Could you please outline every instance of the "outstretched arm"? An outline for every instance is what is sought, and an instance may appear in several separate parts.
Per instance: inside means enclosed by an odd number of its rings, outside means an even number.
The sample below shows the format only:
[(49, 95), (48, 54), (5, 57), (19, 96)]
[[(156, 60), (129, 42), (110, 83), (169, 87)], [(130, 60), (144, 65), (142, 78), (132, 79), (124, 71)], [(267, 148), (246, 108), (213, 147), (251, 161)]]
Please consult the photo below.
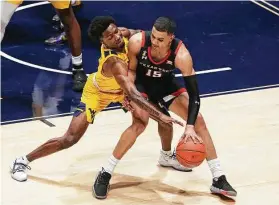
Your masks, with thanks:
[(116, 57), (111, 57), (106, 62), (107, 66), (111, 67), (111, 71), (116, 80), (123, 90), (128, 96), (134, 102), (143, 109), (145, 110), (152, 116), (157, 120), (161, 121), (168, 124), (176, 123), (182, 126), (184, 124), (176, 120), (165, 115), (161, 112), (154, 106), (149, 103), (138, 91), (133, 83), (128, 79), (127, 74), (127, 64), (123, 61), (120, 59)]
[(110, 64), (112, 73), (116, 80), (123, 90), (128, 96), (128, 97), (136, 103), (142, 108), (144, 109), (152, 115), (153, 115), (159, 118), (161, 117), (162, 113), (159, 111), (153, 106), (146, 101), (144, 97), (142, 97), (140, 93), (138, 91), (135, 86), (128, 78), (126, 74), (127, 74), (127, 64), (121, 60), (120, 59), (111, 57), (112, 58), (108, 59), (109, 63)]

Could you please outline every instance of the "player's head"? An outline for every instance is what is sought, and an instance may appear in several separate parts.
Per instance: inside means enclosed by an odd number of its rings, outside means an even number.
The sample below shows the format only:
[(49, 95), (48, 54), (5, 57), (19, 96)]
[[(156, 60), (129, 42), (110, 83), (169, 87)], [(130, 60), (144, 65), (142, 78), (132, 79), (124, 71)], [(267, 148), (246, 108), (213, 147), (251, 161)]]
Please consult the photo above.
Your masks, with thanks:
[(176, 24), (174, 21), (167, 17), (160, 17), (158, 18), (157, 18), (153, 26), (152, 30), (151, 39), (152, 47), (156, 49), (165, 48), (169, 46), (174, 38), (174, 33), (176, 28)]
[(88, 30), (88, 34), (91, 40), (95, 43), (99, 42), (105, 45), (107, 48), (114, 49), (120, 48), (124, 46), (124, 43), (122, 34), (116, 25), (116, 23), (114, 19), (110, 16), (96, 16), (91, 22), (89, 27)]

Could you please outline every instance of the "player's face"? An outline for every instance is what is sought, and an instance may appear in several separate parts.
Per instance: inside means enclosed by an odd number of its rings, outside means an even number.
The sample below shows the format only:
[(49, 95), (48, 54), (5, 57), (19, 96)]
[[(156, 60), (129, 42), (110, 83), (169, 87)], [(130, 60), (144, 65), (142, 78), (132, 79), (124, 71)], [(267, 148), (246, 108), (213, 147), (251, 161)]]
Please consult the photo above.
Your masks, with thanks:
[(174, 37), (174, 35), (172, 34), (168, 34), (167, 32), (163, 32), (157, 31), (155, 27), (153, 27), (152, 30), (151, 36), (151, 40), (152, 48), (155, 49), (160, 49), (169, 47)]
[(121, 32), (115, 24), (110, 24), (109, 26), (103, 33), (102, 43), (108, 48), (114, 49), (121, 48), (124, 46), (124, 42), (123, 37)]

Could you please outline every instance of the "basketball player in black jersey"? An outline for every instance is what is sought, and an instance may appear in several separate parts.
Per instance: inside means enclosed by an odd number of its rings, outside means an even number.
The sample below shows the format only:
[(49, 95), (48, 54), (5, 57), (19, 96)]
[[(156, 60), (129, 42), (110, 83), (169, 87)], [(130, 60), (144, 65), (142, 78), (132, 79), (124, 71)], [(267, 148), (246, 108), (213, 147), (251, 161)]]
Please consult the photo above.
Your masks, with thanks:
[[(204, 120), (202, 116), (199, 112), (200, 104), (199, 90), (191, 55), (181, 40), (175, 38), (174, 33), (176, 26), (175, 22), (168, 18), (164, 17), (160, 17), (155, 22), (152, 31), (148, 31), (135, 34), (130, 38), (128, 47), (129, 67), (129, 77), (135, 84), (138, 90), (155, 105), (157, 105), (165, 114), (170, 115), (168, 110), (174, 112), (186, 121), (185, 131), (180, 140), (186, 140), (190, 138), (196, 143), (205, 143), (206, 147), (207, 156), (206, 158), (213, 177), (213, 182), (210, 188), (212, 193), (221, 194), (226, 196), (235, 197), (237, 193), (228, 182), (220, 166), (214, 145)], [(113, 170), (125, 152), (130, 148), (127, 144), (133, 144), (137, 138), (127, 138), (121, 137), (112, 155), (108, 160), (108, 164), (104, 166), (104, 170), (100, 172), (95, 181), (93, 188), (94, 193), (97, 198), (105, 198), (107, 194), (109, 183)], [(177, 166), (175, 158), (175, 152), (171, 152), (171, 144), (173, 136), (173, 127), (162, 126), (162, 124), (158, 123), (158, 130), (161, 138), (162, 148), (160, 157), (158, 162), (162, 166), (169, 166), (182, 171), (187, 171), (187, 170)], [(140, 108), (132, 102), (129, 102), (133, 109), (133, 119), (144, 127), (148, 125), (149, 114)], [(184, 85), (179, 85), (173, 71), (177, 68), (181, 71), (184, 81)], [(141, 129), (142, 133), (145, 130)]]

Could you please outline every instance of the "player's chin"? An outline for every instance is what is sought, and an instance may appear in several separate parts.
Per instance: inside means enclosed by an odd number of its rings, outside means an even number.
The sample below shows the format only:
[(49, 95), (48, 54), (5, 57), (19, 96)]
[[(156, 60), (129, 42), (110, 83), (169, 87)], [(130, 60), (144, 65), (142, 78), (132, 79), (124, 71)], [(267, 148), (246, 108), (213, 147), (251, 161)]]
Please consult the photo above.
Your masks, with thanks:
[(124, 41), (122, 41), (116, 45), (118, 45), (118, 48), (123, 48), (124, 44)]
[(153, 45), (152, 44), (152, 48), (156, 50), (157, 49), (159, 49), (159, 46)]

